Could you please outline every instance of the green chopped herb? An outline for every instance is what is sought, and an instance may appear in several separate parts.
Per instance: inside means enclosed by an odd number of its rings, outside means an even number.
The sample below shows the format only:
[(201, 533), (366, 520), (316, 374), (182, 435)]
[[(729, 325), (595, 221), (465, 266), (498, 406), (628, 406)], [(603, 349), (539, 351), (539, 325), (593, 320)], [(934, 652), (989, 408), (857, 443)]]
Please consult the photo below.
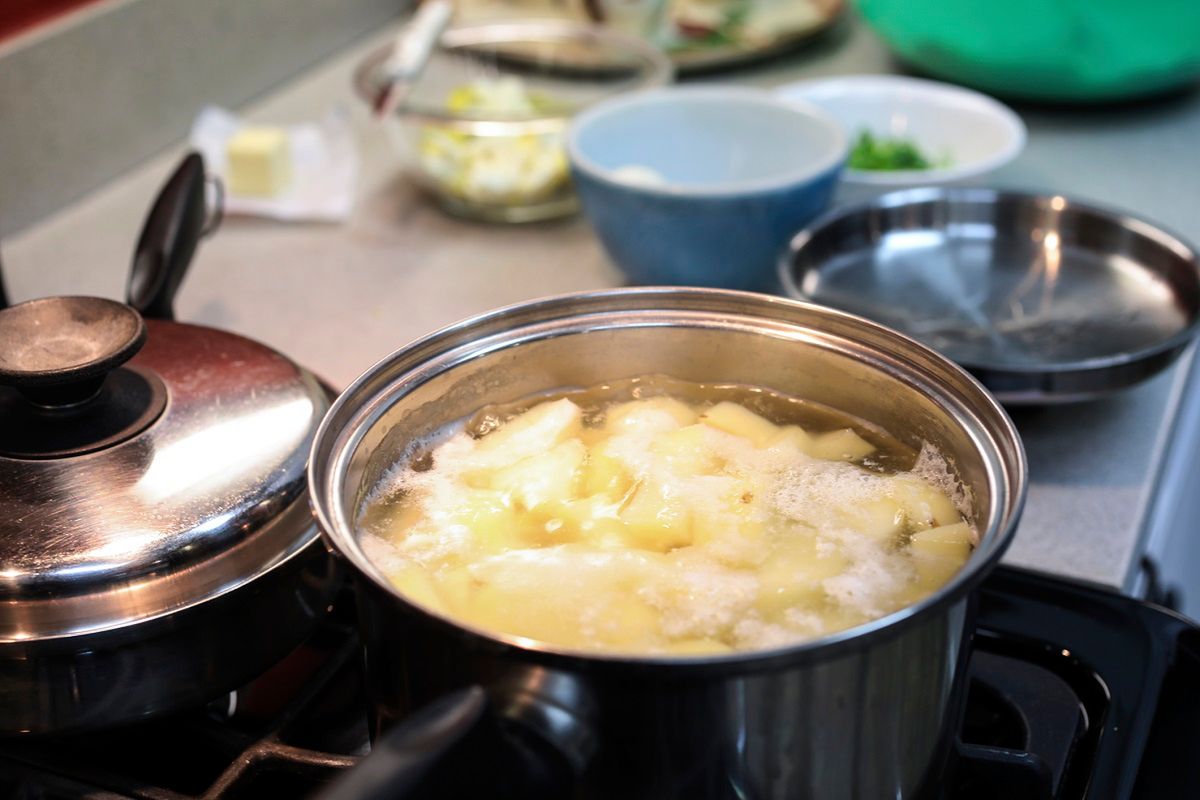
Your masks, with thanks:
[(704, 31), (690, 31), (685, 34), (686, 40), (669, 45), (668, 50), (672, 52), (683, 52), (691, 50), (726, 47), (737, 47), (743, 45), (742, 36), (742, 29), (751, 11), (752, 0), (733, 0), (725, 7), (721, 20), (714, 28)]
[(848, 165), (851, 169), (881, 171), (914, 170), (926, 170), (936, 165), (921, 152), (912, 140), (884, 137), (876, 137), (864, 129), (858, 136), (850, 153)]
[(733, 4), (727, 9), (720, 26), (703, 42), (708, 45), (736, 45), (740, 43), (740, 32), (750, 12), (750, 5), (747, 1)]

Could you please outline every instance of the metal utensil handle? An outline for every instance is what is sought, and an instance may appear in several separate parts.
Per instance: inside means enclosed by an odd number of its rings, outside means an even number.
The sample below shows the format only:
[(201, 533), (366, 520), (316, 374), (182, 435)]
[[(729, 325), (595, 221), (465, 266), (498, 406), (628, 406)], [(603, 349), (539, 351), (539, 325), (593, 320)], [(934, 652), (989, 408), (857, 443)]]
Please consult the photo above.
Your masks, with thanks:
[(492, 707), (483, 688), (473, 686), (443, 697), (416, 712), (377, 741), (370, 755), (360, 764), (342, 775), (317, 797), (321, 800), (411, 800), (456, 797), (525, 798), (533, 800), (569, 797), (574, 775), (567, 763), (547, 742), (517, 726), (506, 726)]
[(387, 84), (382, 87), (374, 103), (376, 114), (383, 118), (393, 111), (409, 85), (419, 77), (453, 14), (453, 6), (446, 0), (426, 0), (420, 6), (411, 20), (398, 35), (391, 54), (382, 69)]
[(139, 237), (127, 286), (127, 302), (147, 318), (174, 319), (173, 300), (194, 255), (199, 240), (216, 227), (212, 220), (220, 217), (208, 214), (206, 198), (206, 181), (204, 161), (198, 153), (192, 152), (187, 155), (168, 180), (154, 202)]

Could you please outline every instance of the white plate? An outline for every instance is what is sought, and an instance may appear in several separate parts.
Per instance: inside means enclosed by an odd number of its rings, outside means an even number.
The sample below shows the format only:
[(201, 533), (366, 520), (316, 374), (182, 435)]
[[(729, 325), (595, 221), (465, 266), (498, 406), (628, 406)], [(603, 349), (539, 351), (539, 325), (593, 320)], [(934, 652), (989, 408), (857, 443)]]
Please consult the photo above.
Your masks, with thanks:
[(1023, 149), (1027, 129), (1013, 110), (984, 94), (939, 82), (896, 76), (848, 76), (797, 82), (779, 87), (775, 92), (784, 99), (807, 101), (824, 109), (842, 124), (852, 145), (864, 129), (877, 136), (898, 137), (913, 141), (934, 163), (946, 160), (946, 165), (924, 170), (900, 171), (868, 171), (847, 169), (842, 176), (845, 182), (886, 187), (944, 183), (963, 180), (989, 172), (1014, 159)]

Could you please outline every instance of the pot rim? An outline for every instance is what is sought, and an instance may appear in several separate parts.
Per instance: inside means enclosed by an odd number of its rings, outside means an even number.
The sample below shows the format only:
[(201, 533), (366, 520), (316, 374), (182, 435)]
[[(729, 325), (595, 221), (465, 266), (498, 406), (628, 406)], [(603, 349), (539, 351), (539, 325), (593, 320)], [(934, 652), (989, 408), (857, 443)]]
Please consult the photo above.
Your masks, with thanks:
[[(768, 668), (783, 661), (791, 663), (824, 659), (896, 633), (971, 592), (995, 566), (1013, 539), (1026, 497), (1028, 463), (1019, 434), (1002, 406), (971, 374), (918, 341), (875, 322), (845, 312), (792, 299), (734, 290), (679, 287), (638, 287), (561, 294), (504, 306), (451, 324), (401, 347), (366, 370), (337, 398), (317, 429), (309, 459), (309, 495), (321, 534), (332, 553), (348, 561), (357, 573), (420, 622), (456, 630), (466, 642), (488, 649), (521, 653), (540, 662), (579, 669), (608, 667), (646, 671), (676, 669), (683, 665), (706, 672)], [(593, 313), (667, 309), (669, 300), (689, 302), (679, 309), (714, 312), (721, 302), (755, 304), (759, 313), (741, 315), (780, 325), (788, 320), (762, 314), (763, 309), (808, 313), (845, 323), (893, 341), (952, 375), (980, 408), (966, 420), (946, 406), (948, 396), (936, 398), (940, 406), (962, 423), (973, 422), (990, 436), (996, 461), (1009, 469), (987, 470), (995, 510), (980, 542), (991, 542), (984, 553), (980, 547), (950, 581), (918, 602), (884, 616), (829, 635), (777, 647), (692, 656), (591, 652), (476, 627), (420, 606), (404, 597), (362, 551), (357, 533), (342, 502), (347, 463), (367, 433), (396, 400), (443, 370), (422, 371), (428, 359), (451, 352), (470, 342), (484, 342), (493, 334), (508, 331), (510, 345), (531, 320), (543, 323), (587, 316), (581, 307)], [(913, 381), (919, 371), (907, 352), (902, 359)], [(383, 378), (390, 366), (412, 361), (395, 376)], [(517, 324), (495, 331), (490, 327), (511, 317)], [(634, 304), (619, 308), (602, 303), (630, 299)], [(490, 351), (480, 345), (465, 360)], [(999, 451), (1007, 444), (1007, 458)], [(803, 330), (795, 321), (789, 327)]]

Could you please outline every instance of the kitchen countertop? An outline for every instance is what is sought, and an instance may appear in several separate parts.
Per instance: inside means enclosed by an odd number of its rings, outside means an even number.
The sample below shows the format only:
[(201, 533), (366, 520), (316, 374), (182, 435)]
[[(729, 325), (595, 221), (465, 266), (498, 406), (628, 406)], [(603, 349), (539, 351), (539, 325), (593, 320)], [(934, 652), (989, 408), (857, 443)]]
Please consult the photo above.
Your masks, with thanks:
[[(362, 54), (394, 35), (385, 28), (243, 109), (248, 116), (262, 121), (287, 122), (318, 118), (336, 104), (351, 108), (363, 163), (356, 210), (346, 225), (296, 225), (228, 218), (216, 236), (202, 244), (176, 304), (177, 318), (229, 329), (269, 343), (340, 387), (405, 342), (463, 317), (535, 296), (620, 285), (622, 281), (583, 219), (521, 227), (494, 227), (450, 219), (425, 200), (398, 174), (385, 136), (353, 102), (349, 89), (351, 69)], [(1026, 511), (1007, 562), (1121, 587), (1130, 581), (1193, 356), (1191, 352), (1175, 367), (1146, 384), (1111, 399), (1080, 405), (1013, 412), (1029, 453), (1031, 484)], [(988, 180), (995, 185), (1053, 191), (1129, 209), (1194, 241), (1200, 241), (1200, 161), (1194, 154), (1200, 135), (1200, 93), (1099, 111), (1017, 107), (1031, 132), (1025, 153)], [(132, 250), (149, 203), (183, 151), (181, 144), (3, 243), (5, 274), (13, 302), (49, 294), (90, 294), (122, 298)], [(877, 40), (857, 20), (849, 19), (808, 49), (760, 67), (716, 78), (767, 86), (821, 75), (898, 71)]]

